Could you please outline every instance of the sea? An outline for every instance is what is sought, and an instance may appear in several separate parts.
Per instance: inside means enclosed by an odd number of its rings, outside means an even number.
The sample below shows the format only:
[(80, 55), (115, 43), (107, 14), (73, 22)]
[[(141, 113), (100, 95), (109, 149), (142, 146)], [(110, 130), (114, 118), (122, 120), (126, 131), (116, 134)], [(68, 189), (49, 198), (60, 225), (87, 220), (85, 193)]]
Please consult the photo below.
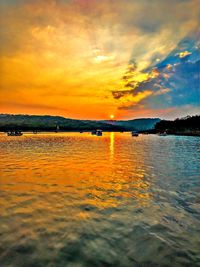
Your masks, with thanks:
[(200, 266), (200, 137), (178, 136), (141, 135), (132, 138), (131, 133), (120, 133), (110, 132), (97, 137), (89, 133), (26, 133), (22, 136), (8, 136), (4, 133), (0, 133), (0, 267), (7, 267), (96, 267), (173, 266)]

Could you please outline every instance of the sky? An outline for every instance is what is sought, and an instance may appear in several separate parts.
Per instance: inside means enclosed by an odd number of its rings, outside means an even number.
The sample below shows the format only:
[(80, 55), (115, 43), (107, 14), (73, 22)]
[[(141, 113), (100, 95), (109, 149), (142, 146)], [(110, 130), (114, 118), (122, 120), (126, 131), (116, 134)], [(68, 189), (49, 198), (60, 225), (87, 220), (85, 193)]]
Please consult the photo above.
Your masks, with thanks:
[(128, 119), (144, 117), (158, 117), (168, 119), (189, 115), (198, 114), (200, 109), (200, 87), (199, 83), (200, 61), (200, 17), (199, 0), (72, 0), (0, 0), (0, 113), (27, 114), (39, 114), (60, 115), (66, 117), (82, 119), (109, 119), (112, 114), (115, 119)]

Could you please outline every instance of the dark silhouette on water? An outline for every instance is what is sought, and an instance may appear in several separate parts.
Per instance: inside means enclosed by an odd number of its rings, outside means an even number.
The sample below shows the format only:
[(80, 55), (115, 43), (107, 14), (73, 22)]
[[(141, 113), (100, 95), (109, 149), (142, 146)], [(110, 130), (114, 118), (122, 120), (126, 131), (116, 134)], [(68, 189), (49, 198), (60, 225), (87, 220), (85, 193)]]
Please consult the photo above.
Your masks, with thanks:
[(20, 131), (10, 131), (6, 133), (8, 134), (6, 135), (11, 136), (21, 136), (24, 134)]

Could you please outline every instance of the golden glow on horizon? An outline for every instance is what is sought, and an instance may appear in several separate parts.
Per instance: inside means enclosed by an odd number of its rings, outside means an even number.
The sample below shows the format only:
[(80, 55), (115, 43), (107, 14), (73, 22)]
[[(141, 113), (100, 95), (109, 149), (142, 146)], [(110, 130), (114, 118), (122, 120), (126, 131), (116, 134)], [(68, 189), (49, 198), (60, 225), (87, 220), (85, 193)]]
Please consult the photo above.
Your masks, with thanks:
[(113, 120), (115, 116), (112, 114), (111, 116), (110, 114), (110, 119)]
[[(154, 13), (155, 18), (143, 18), (143, 13), (150, 8), (155, 8), (147, 1), (125, 1), (121, 0), (115, 1), (84, 1), (80, 0), (72, 1), (48, 1), (44, 0), (38, 1), (17, 1), (11, 0), (2, 5), (1, 29), (0, 70), (0, 113), (18, 113), (59, 115), (67, 117), (85, 119), (107, 119), (108, 115), (114, 113), (119, 119), (158, 115), (158, 110), (151, 109), (144, 105), (140, 110), (142, 100), (152, 95), (150, 87), (144, 92), (120, 98), (114, 98), (112, 92), (133, 89), (139, 84), (159, 75), (156, 71), (143, 72), (152, 64), (152, 58), (163, 59), (191, 29), (195, 28), (197, 15), (196, 0), (182, 3), (183, 10), (191, 10), (187, 21), (179, 7), (174, 4), (172, 10), (170, 4), (166, 5), (163, 0), (159, 2)], [(127, 74), (127, 82), (133, 83), (133, 87), (127, 88), (122, 78), (126, 72), (132, 59), (136, 60), (137, 68)], [(148, 23), (154, 25), (157, 20), (163, 25), (155, 28), (155, 32), (148, 31)], [(167, 18), (163, 19), (163, 9), (166, 14), (172, 14), (171, 21)], [(179, 33), (173, 28), (174, 20), (179, 24)], [(138, 103), (137, 108), (127, 109), (122, 107), (133, 106)], [(190, 52), (186, 51), (178, 56), (185, 57)]]

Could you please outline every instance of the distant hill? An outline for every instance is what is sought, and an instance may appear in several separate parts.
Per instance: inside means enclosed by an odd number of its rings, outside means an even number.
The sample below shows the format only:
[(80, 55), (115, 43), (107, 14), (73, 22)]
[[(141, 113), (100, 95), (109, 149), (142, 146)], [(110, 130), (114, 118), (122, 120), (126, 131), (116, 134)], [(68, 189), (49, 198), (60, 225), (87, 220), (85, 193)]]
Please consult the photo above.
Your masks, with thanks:
[(123, 121), (108, 121), (98, 120), (100, 121), (92, 120), (79, 120), (66, 118), (59, 116), (52, 116), (46, 115), (42, 116), (34, 115), (18, 115), (4, 114), (0, 114), (0, 131), (4, 131), (13, 130), (19, 129), (23, 131), (30, 131), (34, 130), (43, 131), (55, 131), (58, 125), (61, 131), (89, 131), (97, 129), (101, 129), (105, 131), (128, 131), (135, 130), (140, 131), (153, 129), (157, 123), (161, 120), (157, 118), (151, 118), (139, 119)]
[(193, 135), (200, 136), (200, 115), (195, 115), (197, 116), (189, 116), (171, 121), (167, 120), (162, 120), (155, 125), (155, 131), (157, 132), (161, 132), (165, 131), (169, 134), (174, 134)]
[(155, 125), (161, 120), (158, 118), (140, 118), (142, 119), (138, 119), (123, 121), (104, 121), (115, 126), (119, 126), (125, 128), (123, 129), (132, 130), (142, 131), (154, 129)]

